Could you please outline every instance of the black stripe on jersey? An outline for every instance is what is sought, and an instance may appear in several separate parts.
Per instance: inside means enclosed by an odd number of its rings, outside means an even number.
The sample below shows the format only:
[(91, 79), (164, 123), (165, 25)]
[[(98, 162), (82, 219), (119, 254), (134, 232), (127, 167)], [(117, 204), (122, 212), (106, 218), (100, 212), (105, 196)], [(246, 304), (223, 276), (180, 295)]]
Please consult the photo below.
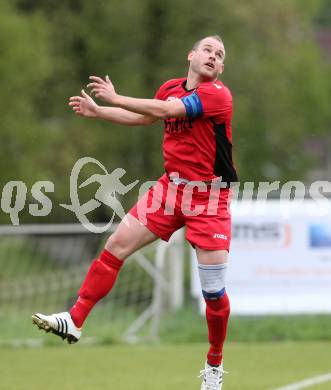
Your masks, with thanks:
[(222, 182), (225, 182), (229, 185), (234, 182), (238, 182), (238, 178), (237, 173), (234, 167), (232, 157), (232, 145), (228, 139), (226, 135), (226, 128), (225, 123), (218, 124), (214, 123), (213, 129), (215, 134), (216, 144), (216, 152), (214, 168), (214, 174), (219, 177), (222, 177)]

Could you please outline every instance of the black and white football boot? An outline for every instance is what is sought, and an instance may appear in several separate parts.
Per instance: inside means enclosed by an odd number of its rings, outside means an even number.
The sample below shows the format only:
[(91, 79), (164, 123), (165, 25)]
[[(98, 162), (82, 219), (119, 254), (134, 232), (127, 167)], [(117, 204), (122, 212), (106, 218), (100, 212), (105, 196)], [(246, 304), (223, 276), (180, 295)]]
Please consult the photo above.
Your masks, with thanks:
[(65, 340), (70, 344), (77, 343), (81, 335), (81, 330), (75, 326), (70, 315), (70, 313), (66, 312), (59, 313), (50, 315), (46, 315), (39, 313), (32, 315), (32, 320), (33, 324), (37, 325), (39, 329), (43, 329), (46, 333), (50, 332), (60, 337)]

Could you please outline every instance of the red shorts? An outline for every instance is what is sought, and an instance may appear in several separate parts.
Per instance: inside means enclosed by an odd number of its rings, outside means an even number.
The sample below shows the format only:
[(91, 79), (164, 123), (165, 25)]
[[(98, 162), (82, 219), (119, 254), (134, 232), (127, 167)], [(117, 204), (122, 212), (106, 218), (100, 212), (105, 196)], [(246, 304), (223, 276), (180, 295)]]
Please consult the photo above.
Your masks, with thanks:
[(213, 189), (209, 186), (204, 188), (198, 188), (190, 183), (186, 184), (176, 184), (170, 181), (165, 173), (153, 187), (149, 189), (137, 203), (129, 212), (133, 216), (146, 226), (149, 230), (167, 242), (174, 232), (184, 226), (186, 227), (186, 232), (185, 237), (192, 245), (208, 250), (229, 250), (231, 238), (231, 226), (230, 201), (231, 189)]

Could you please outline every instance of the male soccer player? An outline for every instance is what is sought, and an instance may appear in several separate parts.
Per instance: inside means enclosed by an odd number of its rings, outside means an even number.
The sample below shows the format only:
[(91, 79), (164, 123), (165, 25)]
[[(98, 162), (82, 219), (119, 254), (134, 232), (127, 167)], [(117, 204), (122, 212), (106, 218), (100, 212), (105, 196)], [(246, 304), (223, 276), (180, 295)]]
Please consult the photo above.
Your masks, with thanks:
[[(225, 277), (231, 234), (231, 220), (229, 209), (230, 183), (238, 180), (232, 160), (232, 132), (231, 128), (232, 106), (231, 92), (218, 79), (224, 68), (225, 49), (221, 38), (217, 35), (204, 38), (195, 43), (188, 55), (189, 67), (187, 77), (169, 80), (161, 86), (153, 99), (140, 99), (119, 95), (109, 78), (90, 76), (90, 93), (113, 107), (100, 107), (83, 89), (81, 95), (70, 98), (69, 104), (77, 115), (105, 119), (117, 124), (130, 125), (148, 125), (162, 119), (165, 125), (163, 149), (165, 173), (158, 181), (129, 212), (108, 240), (100, 256), (93, 261), (78, 294), (78, 300), (69, 312), (47, 315), (38, 313), (33, 316), (33, 321), (38, 327), (56, 334), (71, 343), (77, 342), (81, 335), (81, 327), (94, 305), (112, 289), (125, 259), (138, 249), (159, 238), (167, 241), (177, 229), (186, 226), (186, 238), (196, 250), (202, 290), (206, 304), (206, 315), (210, 345), (204, 370), (200, 371), (203, 378), (201, 390), (220, 390), (222, 386), (223, 367), (222, 352), (230, 310), (229, 300), (225, 290)], [(147, 206), (151, 204), (154, 198), (158, 199), (159, 207), (150, 211)], [(172, 204), (168, 197), (172, 193)]]

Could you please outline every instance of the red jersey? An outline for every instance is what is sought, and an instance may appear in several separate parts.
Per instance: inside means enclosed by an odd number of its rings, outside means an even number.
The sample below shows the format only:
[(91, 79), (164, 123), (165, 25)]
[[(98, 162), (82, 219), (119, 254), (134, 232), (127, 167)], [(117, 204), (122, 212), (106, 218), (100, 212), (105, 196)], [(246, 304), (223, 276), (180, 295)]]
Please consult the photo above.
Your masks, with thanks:
[(165, 118), (164, 138), (163, 145), (164, 165), (167, 173), (178, 172), (179, 177), (193, 181), (208, 181), (221, 176), (223, 181), (228, 183), (238, 181), (232, 158), (232, 130), (231, 126), (232, 112), (232, 97), (230, 91), (219, 81), (202, 83), (196, 88), (192, 90), (186, 90), (186, 78), (181, 78), (168, 81), (161, 86), (154, 98), (167, 101), (178, 98), (182, 100), (186, 109), (186, 116), (181, 118)]

